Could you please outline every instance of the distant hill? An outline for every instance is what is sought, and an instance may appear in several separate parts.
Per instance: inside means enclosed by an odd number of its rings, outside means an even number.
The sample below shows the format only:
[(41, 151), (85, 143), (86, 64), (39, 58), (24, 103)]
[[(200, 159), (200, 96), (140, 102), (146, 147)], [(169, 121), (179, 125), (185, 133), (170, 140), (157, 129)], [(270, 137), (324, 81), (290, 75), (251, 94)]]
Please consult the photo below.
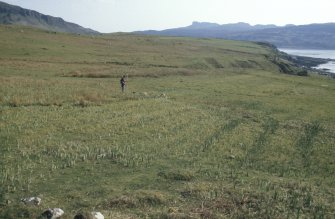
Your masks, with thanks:
[(193, 22), (190, 26), (178, 28), (168, 29), (160, 31), (151, 30), (145, 31), (138, 31), (135, 33), (154, 35), (160, 35), (177, 36), (200, 37), (220, 38), (224, 38), (225, 35), (233, 33), (265, 29), (270, 28), (278, 28), (274, 25), (257, 25), (253, 26), (247, 23), (239, 22), (241, 23), (228, 24), (220, 25), (215, 23), (201, 22)]
[(82, 34), (99, 34), (99, 32), (86, 28), (80, 26), (76, 24), (64, 21), (63, 19), (42, 14), (38, 12), (31, 10), (25, 9), (17, 6), (11, 5), (0, 1), (0, 24), (9, 24), (29, 26), (43, 29), (52, 31), (73, 33)]
[(255, 41), (262, 41), (271, 43), (275, 45), (280, 48), (288, 48), (311, 49), (335, 49), (335, 23), (327, 23), (323, 24), (315, 24), (295, 26), (291, 26), (276, 28), (266, 29), (253, 31), (240, 33), (232, 33), (228, 34), (225, 38), (230, 39), (242, 40)]
[(285, 27), (281, 27), (274, 25), (252, 25), (245, 23), (226, 24), (222, 25), (211, 23), (207, 23), (193, 22), (190, 26), (159, 31), (155, 31), (151, 30), (147, 31), (142, 31), (136, 32), (142, 34), (157, 35), (180, 36), (197, 37), (220, 38), (236, 40), (258, 41), (271, 43), (278, 47), (287, 48), (312, 49), (335, 49), (335, 23), (315, 24), (295, 26), (296, 25), (286, 25)]

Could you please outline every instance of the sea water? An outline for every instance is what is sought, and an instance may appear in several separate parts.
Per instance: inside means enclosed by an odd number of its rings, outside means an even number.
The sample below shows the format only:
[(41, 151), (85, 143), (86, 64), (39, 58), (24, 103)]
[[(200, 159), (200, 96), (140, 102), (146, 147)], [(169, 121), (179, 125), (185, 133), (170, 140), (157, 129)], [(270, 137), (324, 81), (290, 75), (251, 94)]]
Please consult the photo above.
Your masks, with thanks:
[[(291, 55), (302, 56), (317, 58), (330, 59), (331, 59), (335, 60), (335, 50), (314, 50), (294, 49), (287, 49), (281, 48), (279, 50)], [(335, 61), (330, 61), (326, 63), (319, 65), (314, 68), (318, 69), (328, 69), (328, 71), (335, 74)]]

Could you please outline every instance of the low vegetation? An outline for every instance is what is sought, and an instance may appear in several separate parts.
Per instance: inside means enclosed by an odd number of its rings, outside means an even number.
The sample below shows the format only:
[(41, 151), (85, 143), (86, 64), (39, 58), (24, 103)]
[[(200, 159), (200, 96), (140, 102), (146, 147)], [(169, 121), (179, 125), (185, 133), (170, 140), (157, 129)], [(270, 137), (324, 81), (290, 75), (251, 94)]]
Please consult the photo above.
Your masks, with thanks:
[[(122, 34), (116, 34), (92, 37), (55, 33), (14, 26), (0, 26), (0, 131), (0, 218), (36, 218), (47, 208), (62, 208), (66, 214), (61, 218), (72, 218), (78, 211), (100, 211), (108, 218), (333, 218), (335, 214), (335, 164), (334, 160), (335, 126), (335, 80), (309, 73), (308, 77), (284, 74), (273, 60), (286, 63), (290, 68), (300, 70), (289, 61), (276, 56), (275, 50), (267, 45), (225, 40), (142, 36)], [(38, 196), (43, 200), (39, 206), (27, 206), (20, 202), (20, 198)], [(122, 93), (119, 86), (120, 75), (128, 75), (126, 92)]]

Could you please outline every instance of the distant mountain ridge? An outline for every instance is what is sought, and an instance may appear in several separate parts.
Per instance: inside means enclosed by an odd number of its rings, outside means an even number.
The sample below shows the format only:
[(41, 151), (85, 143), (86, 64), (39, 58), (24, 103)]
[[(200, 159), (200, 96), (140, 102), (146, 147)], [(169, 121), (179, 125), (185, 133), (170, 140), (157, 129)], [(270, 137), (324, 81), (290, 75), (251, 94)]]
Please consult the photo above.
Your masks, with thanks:
[(247, 23), (240, 22), (240, 23), (229, 24), (225, 24), (221, 25), (216, 23), (200, 22), (195, 21), (189, 26), (178, 28), (168, 29), (160, 31), (151, 30), (145, 31), (138, 31), (135, 33), (146, 34), (158, 35), (179, 36), (200, 37), (223, 38), (222, 36), (226, 34), (256, 30), (271, 28), (276, 28), (279, 26), (273, 25), (257, 25), (253, 26)]
[(82, 34), (98, 34), (100, 33), (89, 28), (85, 28), (76, 24), (65, 21), (61, 18), (45, 15), (35, 11), (22, 8), (18, 6), (11, 5), (0, 1), (0, 24), (5, 24), (9, 25), (9, 24), (29, 26), (43, 29), (52, 31), (73, 33)]
[(240, 31), (257, 30), (261, 29), (274, 28), (278, 27), (278, 26), (270, 24), (268, 25), (255, 25), (253, 26), (247, 23), (242, 22), (229, 24), (222, 24), (222, 25), (215, 23), (203, 22), (199, 22), (195, 21), (189, 26), (185, 28), (192, 29), (200, 29), (204, 28), (209, 29), (217, 28), (225, 31), (234, 32)]
[(257, 41), (270, 43), (283, 48), (312, 49), (335, 49), (335, 23), (300, 25), (298, 26), (290, 24), (283, 27), (270, 24), (271, 25), (251, 25), (247, 23), (237, 23), (220, 25), (215, 23), (201, 22), (193, 22), (190, 26), (178, 28), (168, 29), (160, 31), (151, 30), (147, 31), (138, 31), (135, 33), (154, 35), (179, 36), (195, 37), (220, 38), (236, 40)]

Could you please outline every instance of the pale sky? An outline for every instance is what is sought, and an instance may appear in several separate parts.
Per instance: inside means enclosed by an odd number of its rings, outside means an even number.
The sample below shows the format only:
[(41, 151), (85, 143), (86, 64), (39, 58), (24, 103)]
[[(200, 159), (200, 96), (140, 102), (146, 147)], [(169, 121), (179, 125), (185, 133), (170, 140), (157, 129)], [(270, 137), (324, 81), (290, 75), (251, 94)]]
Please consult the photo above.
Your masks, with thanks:
[(189, 26), (193, 21), (206, 22), (211, 22), (221, 24), (244, 22), (252, 24), (275, 24), (281, 26), (287, 24), (294, 24), (298, 25), (302, 24), (335, 22), (335, 15), (334, 11), (335, 5), (335, 0), (0, 0), (11, 4), (37, 11), (44, 14), (62, 18), (67, 21), (105, 33), (116, 32), (120, 31), (127, 32), (141, 30), (159, 30), (171, 28)]

